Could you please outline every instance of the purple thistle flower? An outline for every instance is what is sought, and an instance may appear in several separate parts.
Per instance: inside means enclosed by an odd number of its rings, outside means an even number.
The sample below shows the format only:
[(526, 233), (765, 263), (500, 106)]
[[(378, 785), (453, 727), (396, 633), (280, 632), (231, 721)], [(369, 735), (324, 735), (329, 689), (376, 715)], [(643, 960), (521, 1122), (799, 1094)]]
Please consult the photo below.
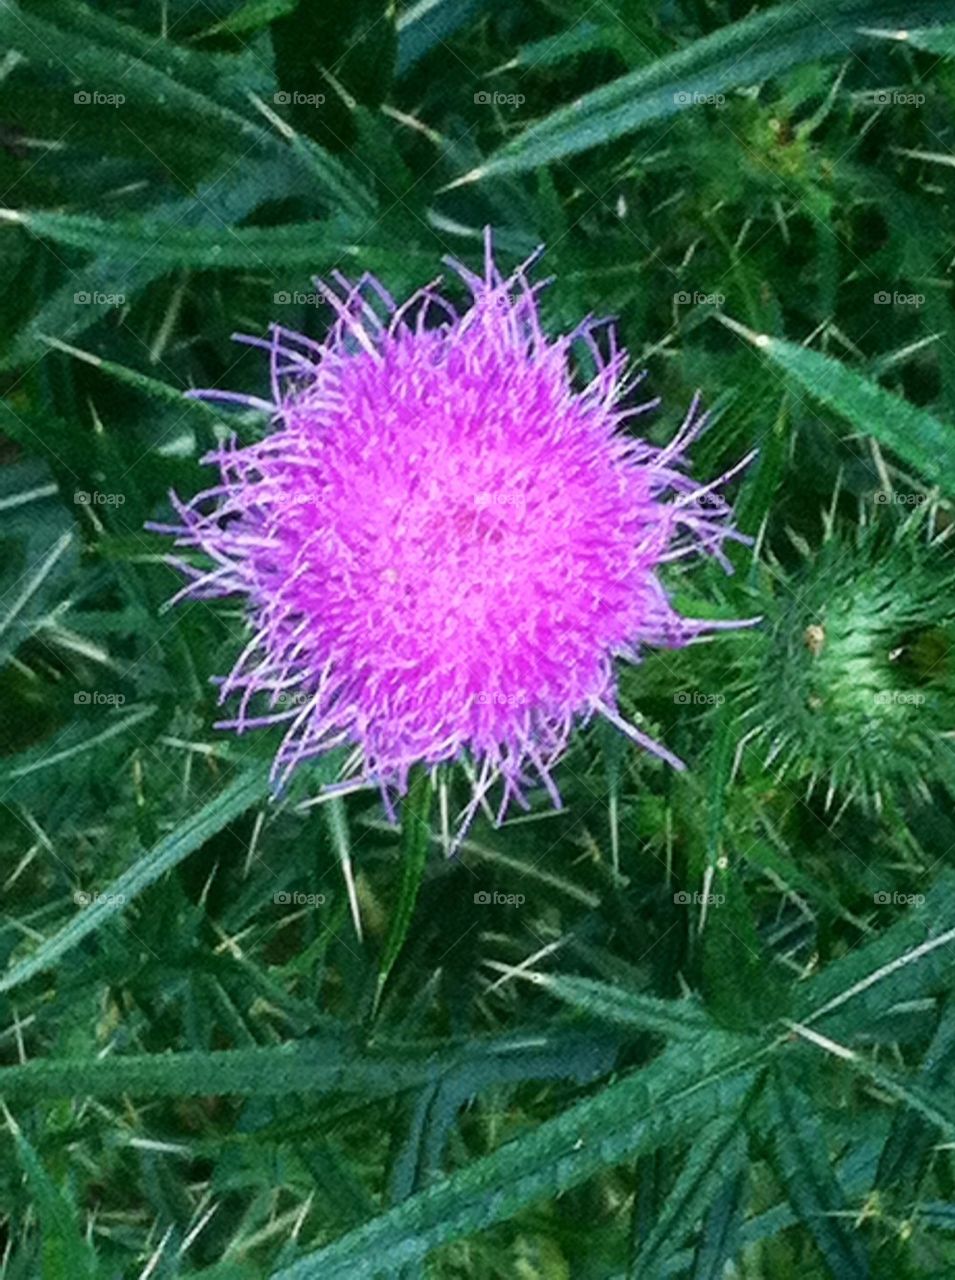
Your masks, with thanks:
[[(240, 448), (235, 440), (202, 459), (219, 467), (220, 483), (185, 503), (171, 495), (182, 525), (160, 527), (213, 561), (210, 570), (175, 561), (190, 579), (179, 597), (245, 596), (253, 634), (230, 675), (221, 680), (221, 701), (238, 694), (235, 716), (218, 727), (287, 726), (272, 772), (279, 786), (301, 762), (342, 744), (356, 748), (345, 771), (379, 787), (390, 813), (389, 789), (403, 795), (412, 766), (468, 758), (474, 765), (472, 797), (459, 823), (459, 838), (492, 786), (502, 781), (498, 819), (536, 775), (560, 805), (551, 773), (575, 724), (600, 713), (642, 747), (681, 769), (680, 760), (619, 716), (613, 659), (639, 660), (643, 645), (681, 646), (722, 624), (677, 614), (660, 580), (660, 566), (700, 550), (731, 570), (720, 546), (733, 532), (729, 507), (714, 491), (750, 459), (703, 487), (684, 474), (683, 450), (705, 425), (696, 398), (677, 436), (663, 449), (621, 432), (625, 422), (656, 404), (624, 407), (633, 383), (611, 322), (588, 318), (569, 334), (552, 340), (541, 329), (537, 286), (527, 280), (531, 260), (505, 280), (495, 266), (488, 233), (484, 278), (451, 261), (474, 298), (461, 314), (430, 284), (399, 307), (377, 280), (367, 275), (353, 286), (336, 272), (338, 291), (324, 290), (338, 317), (322, 345), (275, 324), (269, 340), (238, 338), (270, 351), (271, 401), (218, 391), (191, 393), (265, 410), (273, 428), (259, 443)], [(571, 355), (578, 343), (590, 355), (596, 374), (582, 390), (574, 386)]]

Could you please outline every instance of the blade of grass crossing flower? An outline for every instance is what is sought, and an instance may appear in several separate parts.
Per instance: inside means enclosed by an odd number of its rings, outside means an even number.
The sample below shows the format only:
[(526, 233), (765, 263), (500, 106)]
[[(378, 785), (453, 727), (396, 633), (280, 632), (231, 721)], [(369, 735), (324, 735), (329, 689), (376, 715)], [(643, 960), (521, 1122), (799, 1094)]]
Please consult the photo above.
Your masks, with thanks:
[(401, 820), (401, 841), (402, 875), (398, 899), (391, 922), (381, 962), (375, 1001), (376, 1008), (384, 987), (407, 937), (425, 868), (431, 836), (430, 821), (433, 795), (431, 781), (427, 771), (419, 767), (415, 772), (402, 805)]
[(838, 414), (864, 435), (871, 436), (893, 451), (902, 462), (922, 473), (929, 482), (950, 492), (955, 491), (955, 427), (943, 422), (927, 411), (890, 392), (833, 358), (786, 340), (755, 332), (725, 316), (719, 316), (720, 321), (749, 341), (782, 371), (791, 385)]
[(69, 951), (124, 910), (136, 896), (202, 846), (207, 840), (243, 814), (252, 805), (266, 798), (269, 792), (267, 769), (256, 765), (238, 776), (216, 796), (135, 862), (87, 906), (78, 911), (62, 929), (39, 945), (34, 953), (14, 965), (0, 980), (0, 992), (12, 990), (37, 974), (51, 968)]

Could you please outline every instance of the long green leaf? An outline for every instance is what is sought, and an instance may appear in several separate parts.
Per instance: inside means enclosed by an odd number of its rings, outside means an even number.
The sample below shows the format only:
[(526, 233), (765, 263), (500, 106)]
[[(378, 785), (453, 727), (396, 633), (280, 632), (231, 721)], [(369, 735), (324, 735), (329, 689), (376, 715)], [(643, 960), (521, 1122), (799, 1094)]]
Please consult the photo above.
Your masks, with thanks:
[(860, 432), (873, 437), (890, 449), (903, 461), (923, 474), (929, 482), (955, 492), (955, 428), (867, 379), (835, 359), (786, 340), (756, 333), (726, 317), (720, 317), (723, 323), (748, 340), (785, 373), (791, 383), (844, 418)]
[[(872, 43), (877, 38), (865, 29), (883, 23), (904, 26), (913, 6), (905, 0), (838, 0), (821, 14), (818, 7), (797, 0), (751, 16), (711, 34), (645, 68), (619, 78), (554, 111), (514, 139), (458, 181), (474, 181), (490, 175), (526, 171), (626, 135), (687, 110), (699, 110), (701, 101), (713, 100), (736, 87), (755, 84), (817, 58), (843, 58)], [(920, 5), (919, 24), (929, 27), (951, 16), (950, 4), (941, 0)]]
[[(930, 1160), (935, 1136), (934, 1127), (925, 1123), (925, 1117), (912, 1113), (912, 1106), (897, 1116), (880, 1155), (876, 1183), (880, 1188), (915, 1195), (919, 1179)], [(924, 1058), (916, 1085), (935, 1092), (936, 1098), (944, 1087), (955, 1052), (955, 1001), (950, 997), (942, 1010), (934, 1036)]]
[(469, 19), (482, 9), (489, 6), (489, 0), (417, 0), (398, 15), (396, 25), (398, 40), (396, 70), (398, 76), (406, 74), (434, 48), (451, 37)]
[(43, 1276), (55, 1280), (68, 1277), (72, 1280), (93, 1280), (97, 1273), (96, 1261), (90, 1248), (80, 1231), (76, 1206), (51, 1178), (34, 1149), (8, 1111), (5, 1118), (13, 1136), (17, 1154), (32, 1192), (42, 1235)]
[(243, 137), (245, 148), (255, 144), (275, 148), (282, 145), (277, 136), (235, 108), (241, 103), (236, 74), (241, 66), (251, 75), (260, 74), (261, 60), (248, 53), (241, 62), (235, 56), (191, 51), (170, 40), (158, 40), (128, 23), (123, 23), (72, 0), (58, 0), (53, 21), (12, 0), (0, 3), (0, 43), (45, 66), (51, 59), (70, 72), (78, 91), (87, 83), (141, 104), (148, 104), (190, 120), (207, 132), (213, 129), (225, 138)]
[(223, 416), (215, 405), (204, 400), (187, 398), (184, 393), (188, 388), (174, 386), (136, 370), (106, 359), (52, 337), (45, 337), (47, 345), (95, 368), (142, 393), (171, 404), (184, 417), (193, 417), (201, 422), (207, 429), (214, 423), (223, 423)]
[[(359, 259), (363, 268), (375, 269), (405, 262), (416, 254), (413, 249), (380, 250), (350, 242), (328, 232), (319, 221), (268, 227), (181, 226), (175, 223), (151, 219), (126, 218), (109, 221), (93, 216), (7, 209), (0, 211), (2, 219), (22, 226), (37, 236), (81, 250), (95, 251), (104, 243), (110, 244), (112, 254), (126, 255), (134, 262), (170, 270), (177, 268), (210, 269), (314, 269), (317, 264), (339, 259)], [(422, 252), (421, 256), (433, 263), (433, 256)]]
[(539, 1197), (558, 1195), (600, 1171), (667, 1143), (688, 1139), (716, 1112), (735, 1107), (753, 1083), (755, 1066), (762, 1051), (754, 1051), (752, 1042), (716, 1034), (693, 1045), (673, 1046), (648, 1066), (611, 1085), (548, 1122), (411, 1198), (327, 1247), (274, 1274), (273, 1280), (369, 1280), (399, 1266), (417, 1263), (439, 1244), (483, 1229), (508, 1218)]
[[(49, 293), (7, 351), (0, 352), (0, 368), (36, 359), (38, 343), (47, 341), (50, 334), (73, 340), (115, 308), (109, 296), (121, 295), (128, 303), (171, 270), (168, 258), (130, 251), (129, 243), (114, 243), (109, 223), (95, 220), (81, 232), (73, 226), (74, 245), (95, 255), (80, 268), (70, 272), (66, 282)], [(218, 235), (248, 217), (261, 201), (263, 191), (276, 188), (308, 198), (315, 196), (315, 171), (303, 172), (304, 166), (286, 150), (260, 159), (245, 157), (240, 171), (225, 184), (214, 174), (196, 188), (195, 195), (167, 200), (150, 211), (149, 226), (176, 227), (184, 234), (198, 226)], [(77, 293), (90, 297), (85, 305), (77, 305)], [(142, 229), (143, 222), (134, 222), (127, 230)], [(321, 267), (317, 261), (309, 267)]]
[(742, 1143), (742, 1111), (738, 1110), (711, 1123), (695, 1140), (677, 1180), (654, 1224), (633, 1261), (630, 1271), (634, 1280), (656, 1280), (668, 1274), (673, 1260), (684, 1240), (725, 1184), (727, 1163), (737, 1164)]
[(937, 1085), (903, 1077), (897, 1073), (877, 1065), (866, 1054), (854, 1052), (841, 1045), (812, 1033), (800, 1024), (792, 1023), (793, 1030), (804, 1038), (816, 1043), (817, 1047), (832, 1053), (880, 1091), (896, 1099), (912, 1114), (912, 1120), (919, 1119), (940, 1130), (949, 1141), (955, 1136), (955, 1111), (950, 1107), (946, 1091)]
[(363, 1057), (333, 1041), (314, 1040), (273, 1046), (214, 1052), (197, 1051), (163, 1055), (148, 1054), (110, 1057), (94, 1060), (38, 1060), (19, 1066), (0, 1069), (0, 1096), (34, 1101), (61, 1096), (113, 1098), (128, 1094), (135, 1096), (197, 1096), (233, 1094), (268, 1097), (301, 1092), (341, 1092), (380, 1096), (421, 1085), (457, 1060), (446, 1057), (445, 1061), (422, 1054), (404, 1059), (390, 1054)]
[(805, 1223), (833, 1274), (843, 1280), (866, 1280), (869, 1274), (868, 1259), (861, 1239), (853, 1230), (845, 1197), (830, 1163), (825, 1134), (815, 1111), (802, 1091), (780, 1074), (771, 1084), (769, 1100), (777, 1167), (789, 1198), (801, 1222)]
[(547, 1032), (530, 1040), (525, 1036), (501, 1036), (447, 1045), (383, 1043), (372, 1050), (357, 1044), (337, 1022), (323, 1035), (273, 1046), (258, 1046), (216, 1051), (200, 1050), (166, 1054), (120, 1054), (96, 1058), (35, 1059), (28, 1063), (0, 1068), (0, 1097), (34, 1103), (62, 1097), (193, 1096), (234, 1094), (263, 1097), (330, 1092), (384, 1096), (445, 1081), (460, 1101), (510, 1080), (589, 1079), (594, 1063), (608, 1071), (613, 1057), (595, 1050), (587, 1039), (565, 1031)]
[(748, 1150), (744, 1135), (738, 1132), (723, 1153), (722, 1167), (723, 1185), (711, 1205), (701, 1225), (693, 1262), (692, 1280), (723, 1280), (727, 1264), (735, 1254), (738, 1239), (742, 1235), (748, 1169), (747, 1164)]
[(285, 16), (293, 12), (297, 6), (299, 0), (247, 0), (223, 19), (213, 24), (202, 34), (206, 37), (224, 33), (239, 35), (254, 31), (268, 25), (277, 18)]
[(69, 726), (50, 742), (23, 752), (9, 760), (0, 771), (0, 783), (8, 785), (24, 778), (55, 768), (64, 761), (91, 752), (102, 744), (130, 731), (141, 722), (155, 714), (156, 707), (147, 705), (133, 708), (129, 714), (113, 721), (102, 731), (94, 735), (84, 734), (78, 737), (74, 726)]
[(843, 1039), (864, 1032), (896, 1003), (918, 999), (953, 985), (952, 949), (955, 944), (955, 873), (947, 871), (942, 873), (923, 904), (910, 909), (889, 929), (835, 961), (802, 988), (797, 1003), (797, 1021), (808, 1026), (817, 1026), (826, 1035)]
[(713, 1024), (700, 1006), (690, 1001), (665, 1000), (626, 990), (608, 983), (572, 975), (550, 974), (535, 974), (532, 980), (555, 997), (595, 1019), (612, 1024), (663, 1035), (675, 1039), (692, 1039), (711, 1029)]

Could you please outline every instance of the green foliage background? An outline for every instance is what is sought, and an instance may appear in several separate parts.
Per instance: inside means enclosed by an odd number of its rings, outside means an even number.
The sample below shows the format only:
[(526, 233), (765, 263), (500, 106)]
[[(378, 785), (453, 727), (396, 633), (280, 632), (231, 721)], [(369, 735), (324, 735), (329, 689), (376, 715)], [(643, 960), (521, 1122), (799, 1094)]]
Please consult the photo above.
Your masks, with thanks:
[[(402, 1278), (943, 1277), (955, 1274), (955, 968), (953, 568), (955, 29), (950, 3), (838, 0), (755, 5), (734, 0), (352, 0), (158, 0), (89, 6), (71, 0), (0, 0), (0, 538), (0, 860), (0, 1276), (10, 1277)], [(278, 321), (320, 337), (330, 317), (311, 276), (375, 270), (398, 297), (434, 278), (446, 253), (476, 265), (486, 224), (507, 266), (544, 244), (545, 320), (555, 334), (589, 313), (611, 314), (664, 406), (648, 430), (666, 440), (701, 387), (715, 424), (694, 450), (695, 474), (714, 477), (754, 447), (760, 456), (736, 487), (739, 520), (754, 546), (735, 549), (733, 578), (697, 564), (669, 582), (685, 609), (764, 622), (623, 672), (623, 706), (691, 764), (681, 776), (601, 728), (583, 730), (557, 774), (567, 809), (556, 814), (544, 793), (498, 830), (482, 817), (457, 860), (444, 857), (444, 833), (468, 787), (459, 775), (417, 781), (393, 830), (373, 793), (314, 803), (341, 761), (314, 766), (277, 802), (266, 784), (274, 738), (217, 734), (213, 675), (228, 670), (243, 642), (242, 617), (230, 604), (166, 607), (177, 581), (146, 521), (167, 515), (167, 491), (202, 487), (198, 457), (227, 429), (249, 438), (258, 421), (182, 399), (188, 386), (264, 387), (261, 355), (229, 341)]]

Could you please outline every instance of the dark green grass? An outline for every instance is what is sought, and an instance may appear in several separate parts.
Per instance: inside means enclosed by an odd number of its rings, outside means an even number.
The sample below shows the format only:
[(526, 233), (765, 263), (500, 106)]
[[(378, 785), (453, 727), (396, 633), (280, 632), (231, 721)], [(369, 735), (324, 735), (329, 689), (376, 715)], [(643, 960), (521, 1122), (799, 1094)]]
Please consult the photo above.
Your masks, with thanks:
[[(0, 3), (0, 591), (0, 1056), (0, 1278), (145, 1276), (629, 1280), (653, 1277), (937, 1277), (955, 1274), (952, 1062), (955, 918), (953, 509), (955, 30), (947, 3), (843, 0), (824, 6), (606, 0), (440, 0), (430, 4), (178, 1), (84, 7), (73, 0)], [(444, 858), (443, 803), (454, 813), (468, 792), (463, 774), (418, 779), (395, 831), (373, 793), (311, 804), (342, 761), (307, 769), (277, 803), (266, 784), (274, 737), (217, 734), (213, 676), (229, 669), (244, 641), (242, 616), (229, 604), (163, 607), (178, 583), (146, 521), (168, 515), (166, 491), (195, 492), (205, 481), (197, 458), (227, 429), (251, 439), (260, 423), (181, 398), (195, 384), (264, 390), (263, 360), (229, 340), (277, 321), (320, 337), (330, 320), (310, 277), (375, 270), (399, 297), (434, 278), (446, 253), (476, 265), (487, 224), (505, 266), (544, 244), (545, 321), (556, 334), (590, 313), (612, 315), (663, 407), (647, 430), (665, 440), (699, 387), (713, 411), (713, 428), (694, 449), (694, 473), (709, 478), (759, 448), (734, 497), (752, 546), (734, 549), (734, 577), (696, 565), (669, 582), (686, 612), (764, 617), (762, 628), (650, 658), (621, 677), (624, 707), (691, 764), (679, 777), (602, 727), (582, 731), (556, 774), (567, 808), (555, 814), (543, 792), (498, 831), (481, 817), (456, 861)]]

